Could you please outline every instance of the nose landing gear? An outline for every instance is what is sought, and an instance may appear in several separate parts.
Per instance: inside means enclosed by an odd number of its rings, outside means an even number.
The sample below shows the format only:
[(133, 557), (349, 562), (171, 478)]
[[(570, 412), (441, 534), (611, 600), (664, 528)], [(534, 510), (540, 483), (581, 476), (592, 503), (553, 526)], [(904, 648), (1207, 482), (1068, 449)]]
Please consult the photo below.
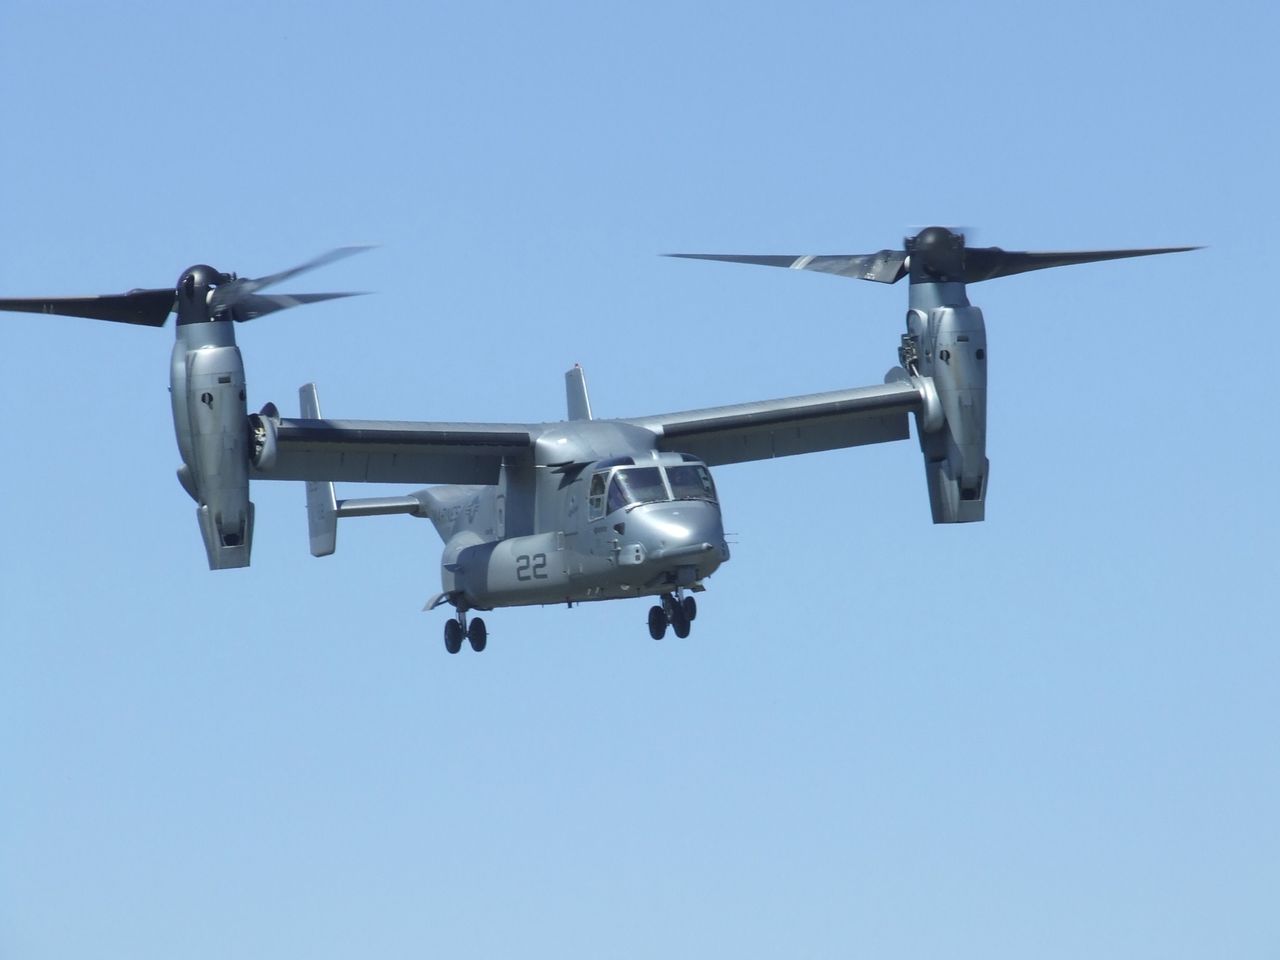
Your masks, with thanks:
[(660, 640), (664, 637), (667, 627), (671, 626), (678, 638), (685, 638), (689, 636), (692, 621), (696, 618), (697, 608), (695, 598), (683, 596), (683, 588), (677, 588), (674, 594), (663, 594), (661, 605), (655, 605), (649, 610), (648, 625), (650, 634), (653, 639)]

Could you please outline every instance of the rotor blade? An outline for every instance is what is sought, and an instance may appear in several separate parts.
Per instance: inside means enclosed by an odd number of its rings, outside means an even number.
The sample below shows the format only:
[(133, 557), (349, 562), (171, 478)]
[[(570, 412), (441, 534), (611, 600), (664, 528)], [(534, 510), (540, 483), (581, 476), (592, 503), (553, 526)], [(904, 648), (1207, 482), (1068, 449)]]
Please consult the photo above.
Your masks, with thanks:
[(163, 326), (176, 301), (173, 288), (158, 289), (136, 289), (125, 294), (75, 298), (0, 299), (0, 310), (72, 316), (155, 327)]
[(270, 286), (294, 277), (300, 274), (329, 264), (357, 253), (372, 249), (368, 246), (353, 246), (334, 249), (296, 266), (265, 277), (237, 279), (219, 287), (214, 291), (209, 304), (210, 313), (215, 314), (244, 298)]
[(333, 293), (298, 294), (251, 294), (238, 298), (231, 309), (232, 319), (238, 322), (250, 320), (277, 311), (300, 305), (347, 297), (367, 295), (363, 292), (335, 292)]
[(792, 255), (772, 256), (700, 254), (665, 254), (671, 257), (762, 265), (820, 272), (841, 276), (890, 284), (895, 283), (906, 274), (906, 252), (886, 249), (873, 254), (859, 255), (818, 255), (796, 256)]
[(1061, 266), (1196, 250), (1200, 247), (1186, 247), (1133, 249), (1102, 251), (1053, 252), (1008, 252), (997, 247), (983, 248), (970, 248), (965, 251), (965, 270), (964, 281), (968, 283), (978, 282), (1035, 270)]

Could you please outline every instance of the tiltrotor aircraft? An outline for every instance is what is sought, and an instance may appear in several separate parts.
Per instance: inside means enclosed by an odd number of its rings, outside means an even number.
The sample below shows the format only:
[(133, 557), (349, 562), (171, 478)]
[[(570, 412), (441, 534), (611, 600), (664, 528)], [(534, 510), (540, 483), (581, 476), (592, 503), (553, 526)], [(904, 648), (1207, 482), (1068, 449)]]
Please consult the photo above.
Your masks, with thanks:
[[(184, 271), (175, 288), (137, 289), (121, 295), (70, 299), (3, 299), (0, 309), (76, 316), (159, 327), (176, 311), (176, 338), (170, 370), (172, 412), (182, 464), (177, 477), (194, 502), (211, 570), (249, 565), (254, 522), (250, 479), (305, 481), (311, 552), (317, 558), (335, 552), (337, 519), (399, 513), (430, 519), (444, 542), (440, 590), (426, 607), (452, 606), (444, 631), (446, 650), (457, 654), (465, 638), (476, 652), (486, 648), (487, 626), (471, 610), (640, 597), (659, 598), (647, 618), (651, 637), (661, 639), (669, 627), (685, 638), (698, 611), (693, 595), (729, 557), (711, 467), (909, 438), (908, 416), (914, 414), (934, 523), (959, 523), (983, 520), (989, 467), (986, 454), (987, 346), (983, 314), (966, 299), (967, 284), (1049, 267), (1181, 251), (1192, 247), (1053, 253), (1008, 252), (995, 247), (967, 247), (963, 233), (932, 226), (905, 240), (903, 248), (864, 255), (766, 256), (679, 254), (675, 256), (776, 266), (888, 283), (909, 277), (908, 312), (895, 366), (880, 385), (628, 419), (593, 419), (583, 372), (577, 366), (566, 373), (568, 420), (542, 423), (456, 423), (323, 419), (313, 383), (300, 388), (301, 418), (283, 417), (272, 403), (249, 415), (243, 365), (233, 325), (285, 308), (352, 294), (263, 294), (265, 288), (359, 250), (345, 247), (280, 273), (249, 280), (199, 264)], [(334, 481), (433, 484), (406, 496), (336, 500)]]

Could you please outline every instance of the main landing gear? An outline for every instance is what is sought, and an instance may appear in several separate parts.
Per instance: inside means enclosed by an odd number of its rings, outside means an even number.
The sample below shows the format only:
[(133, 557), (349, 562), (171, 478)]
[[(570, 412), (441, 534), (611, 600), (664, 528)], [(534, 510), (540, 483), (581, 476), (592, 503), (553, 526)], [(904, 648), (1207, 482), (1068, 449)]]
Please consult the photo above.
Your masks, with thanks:
[(446, 649), (450, 654), (457, 654), (461, 649), (464, 638), (469, 642), (473, 650), (478, 653), (483, 651), (487, 644), (487, 629), (483, 619), (476, 617), (468, 623), (465, 611), (459, 610), (455, 617), (447, 621), (444, 626), (444, 641)]
[(649, 610), (648, 624), (651, 637), (656, 640), (662, 640), (669, 624), (678, 638), (685, 638), (689, 636), (692, 621), (696, 618), (697, 608), (695, 599), (691, 596), (684, 596), (682, 589), (677, 588), (675, 595), (669, 594), (663, 595), (661, 605), (655, 605)]

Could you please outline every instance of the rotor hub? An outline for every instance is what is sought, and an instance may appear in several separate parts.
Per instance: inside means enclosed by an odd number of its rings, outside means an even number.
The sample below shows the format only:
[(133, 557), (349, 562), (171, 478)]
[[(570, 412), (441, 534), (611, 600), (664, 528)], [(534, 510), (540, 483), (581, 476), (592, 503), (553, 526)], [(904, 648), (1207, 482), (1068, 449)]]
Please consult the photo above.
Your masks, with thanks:
[(914, 237), (904, 239), (904, 247), (910, 255), (910, 271), (914, 282), (928, 281), (932, 282), (963, 281), (965, 261), (965, 236), (940, 226), (932, 226), (922, 231)]

